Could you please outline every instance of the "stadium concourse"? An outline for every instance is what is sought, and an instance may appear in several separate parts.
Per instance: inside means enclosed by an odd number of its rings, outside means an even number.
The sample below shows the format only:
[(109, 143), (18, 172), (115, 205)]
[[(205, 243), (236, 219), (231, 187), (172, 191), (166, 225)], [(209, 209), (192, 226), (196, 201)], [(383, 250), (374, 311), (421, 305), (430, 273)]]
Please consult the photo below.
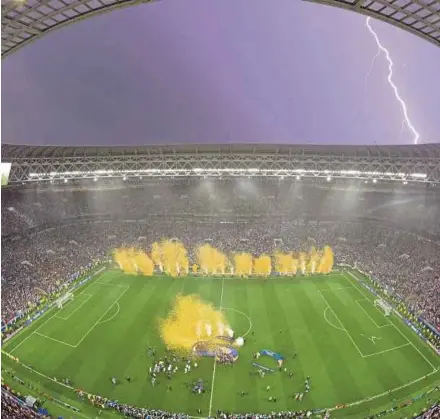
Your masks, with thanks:
[[(219, 176), (157, 177), (123, 176), (101, 179), (94, 175), (89, 179), (76, 178), (68, 181), (26, 182), (24, 178), (2, 190), (2, 263), (1, 267), (2, 299), (2, 326), (18, 315), (22, 315), (37, 304), (45, 294), (50, 294), (61, 288), (64, 283), (95, 262), (107, 259), (113, 249), (124, 246), (150, 248), (153, 242), (167, 237), (180, 239), (189, 251), (190, 262), (195, 262), (194, 248), (199, 244), (209, 242), (224, 252), (244, 251), (256, 254), (273, 253), (275, 249), (308, 249), (331, 244), (337, 262), (355, 266), (377, 278), (387, 287), (406, 301), (407, 306), (440, 330), (440, 190), (435, 186), (398, 184), (392, 181), (370, 182), (324, 177), (279, 177)], [(15, 397), (2, 395), (2, 409), (6, 418), (35, 417)], [(10, 155), (16, 174), (22, 157)], [(157, 417), (184, 417), (161, 412), (157, 412)], [(120, 410), (133, 417), (143, 417), (130, 412), (130, 406)], [(303, 412), (283, 415), (283, 417), (305, 417)], [(420, 417), (429, 418), (438, 417), (434, 410)], [(33, 156), (34, 163), (38, 165), (38, 156)], [(256, 417), (250, 414), (235, 417)], [(259, 417), (280, 417), (268, 415)]]

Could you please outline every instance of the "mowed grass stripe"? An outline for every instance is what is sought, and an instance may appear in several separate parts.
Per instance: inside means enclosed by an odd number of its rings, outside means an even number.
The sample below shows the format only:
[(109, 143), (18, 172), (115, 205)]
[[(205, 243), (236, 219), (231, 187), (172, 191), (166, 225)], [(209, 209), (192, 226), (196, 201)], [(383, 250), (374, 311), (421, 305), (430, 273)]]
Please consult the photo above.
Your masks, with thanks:
[[(322, 371), (320, 375), (325, 374), (331, 384), (328, 387), (328, 391), (319, 389), (317, 394), (314, 396), (315, 400), (319, 397), (319, 407), (325, 407), (327, 403), (331, 405), (342, 403), (349, 398), (360, 398), (362, 395), (362, 388), (351, 368), (351, 363), (356, 361), (357, 354), (346, 338), (345, 333), (328, 325), (324, 318), (325, 303), (321, 298), (315, 282), (315, 286), (309, 289), (305, 288), (295, 295), (296, 301), (302, 305), (301, 316), (310, 332), (310, 356), (309, 361), (311, 365), (315, 365), (315, 358), (321, 359), (321, 364), (325, 366), (325, 371)], [(319, 382), (313, 384), (317, 387), (321, 385)], [(313, 333), (314, 329), (318, 331), (318, 334)], [(316, 374), (320, 373), (316, 368)]]
[(273, 381), (271, 392), (277, 399), (276, 407), (270, 407), (270, 410), (278, 409), (283, 410), (287, 409), (288, 405), (292, 403), (292, 396), (295, 388), (292, 381), (287, 382), (288, 373), (283, 370), (287, 367), (287, 360), (289, 356), (294, 350), (294, 340), (289, 329), (288, 316), (280, 302), (279, 294), (275, 292), (275, 288), (280, 286), (267, 281), (266, 285), (262, 291), (265, 301), (265, 306), (270, 328), (266, 333), (271, 334), (272, 346), (265, 348), (281, 354), (286, 358), (286, 362), (280, 372), (276, 360), (269, 360), (276, 372), (270, 377)]
[[(286, 397), (286, 404), (288, 409), (299, 409), (300, 405), (305, 407), (312, 402), (312, 396), (313, 390), (305, 396), (302, 402), (295, 401), (294, 394), (304, 392), (304, 382), (307, 376), (312, 376), (312, 381), (311, 388), (315, 388), (316, 382), (313, 381), (314, 371), (308, 353), (309, 350), (314, 351), (314, 341), (307, 331), (307, 327), (303, 320), (302, 316), (304, 307), (303, 302), (298, 296), (302, 294), (305, 284), (301, 284), (293, 287), (289, 284), (285, 282), (284, 286), (273, 287), (273, 293), (276, 294), (280, 312), (279, 314), (283, 319), (283, 335), (287, 330), (288, 338), (280, 349), (281, 354), (286, 356), (285, 367), (295, 375), (291, 379), (287, 373), (282, 373)], [(297, 353), (296, 357), (292, 356)]]
[[(90, 341), (90, 353), (93, 345), (99, 344), (101, 351), (96, 351), (87, 364), (82, 366), (78, 379), (81, 383), (87, 381), (93, 391), (99, 391), (107, 397), (117, 399), (125, 399), (131, 403), (137, 402), (136, 393), (130, 384), (126, 383), (124, 374), (127, 366), (131, 361), (136, 350), (140, 345), (145, 334), (154, 334), (157, 327), (156, 312), (165, 306), (167, 293), (173, 285), (172, 281), (160, 282), (145, 282), (138, 281), (133, 283), (130, 289), (119, 302), (121, 309), (119, 315), (110, 323), (104, 324), (94, 335), (94, 342)], [(139, 364), (136, 373), (136, 378), (141, 378), (146, 372), (146, 367)], [(109, 379), (114, 376), (121, 383), (114, 387)], [(94, 374), (90, 377), (90, 369), (93, 368)], [(87, 347), (82, 347), (83, 353), (87, 351)], [(135, 372), (130, 372), (133, 377)], [(157, 404), (161, 404), (159, 399)]]
[[(232, 367), (218, 364), (216, 368), (216, 375), (213, 398), (212, 415), (219, 409), (224, 409), (230, 412), (247, 411), (247, 409), (255, 409), (254, 400), (253, 396), (257, 388), (255, 379), (250, 379), (252, 352), (249, 340), (246, 340), (245, 346), (240, 349), (238, 362)], [(249, 311), (248, 302), (248, 295), (247, 288), (250, 286), (243, 281), (238, 281), (234, 279), (225, 279), (223, 301), (224, 315), (231, 327), (236, 333), (235, 337), (242, 336), (249, 328), (246, 318), (235, 309), (248, 315)], [(245, 396), (240, 396), (239, 391), (246, 391), (251, 395)]]
[[(264, 286), (262, 282), (255, 280), (249, 280), (248, 296), (249, 316), (252, 320), (254, 333), (251, 337), (255, 337), (251, 342), (252, 353), (265, 349), (277, 351), (273, 337), (274, 332), (270, 319), (268, 319), (266, 306), (268, 302), (265, 297), (265, 293), (267, 282)], [(251, 411), (266, 412), (277, 407), (268, 402), (268, 397), (272, 395), (266, 391), (266, 386), (270, 386), (275, 390), (278, 384), (275, 374), (268, 372), (264, 378), (256, 375), (251, 378), (255, 380), (253, 399), (254, 403), (254, 407)], [(261, 359), (256, 362), (276, 368), (276, 361), (269, 359)], [(251, 357), (247, 362), (255, 362)], [(250, 368), (253, 373), (258, 369)]]

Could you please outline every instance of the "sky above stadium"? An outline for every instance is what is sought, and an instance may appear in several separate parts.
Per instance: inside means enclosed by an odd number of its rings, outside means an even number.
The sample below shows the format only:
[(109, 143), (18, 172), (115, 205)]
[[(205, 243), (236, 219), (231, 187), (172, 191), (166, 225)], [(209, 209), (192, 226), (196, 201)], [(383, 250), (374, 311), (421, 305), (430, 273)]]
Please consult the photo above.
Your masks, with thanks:
[[(13, 144), (52, 145), (126, 145), (204, 143), (376, 144), (412, 144), (412, 133), (402, 124), (403, 114), (387, 81), (387, 63), (383, 55), (377, 58), (371, 74), (367, 76), (378, 47), (365, 25), (365, 17), (348, 11), (294, 0), (164, 0), (159, 2), (115, 11), (91, 18), (51, 33), (6, 58), (2, 63), (2, 142)], [(391, 54), (394, 61), (395, 81), (408, 106), (409, 117), (420, 134), (421, 143), (440, 142), (440, 49), (413, 35), (372, 19), (372, 25)]]

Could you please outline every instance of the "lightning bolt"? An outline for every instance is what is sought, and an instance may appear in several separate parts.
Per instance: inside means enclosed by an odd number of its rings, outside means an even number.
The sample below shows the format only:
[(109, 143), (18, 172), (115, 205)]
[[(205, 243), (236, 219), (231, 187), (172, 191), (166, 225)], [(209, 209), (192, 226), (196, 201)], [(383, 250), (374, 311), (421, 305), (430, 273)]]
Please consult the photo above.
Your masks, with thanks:
[(393, 80), (393, 68), (394, 64), (387, 48), (383, 46), (377, 34), (370, 24), (370, 17), (367, 17), (365, 22), (366, 26), (371, 34), (375, 40), (376, 44), (378, 48), (378, 51), (374, 58), (373, 58), (370, 70), (367, 74), (367, 78), (373, 70), (375, 62), (379, 55), (383, 53), (388, 63), (388, 73), (387, 80), (394, 93), (395, 98), (399, 103), (404, 117), (401, 129), (406, 125), (413, 135), (413, 143), (418, 145), (419, 141), (420, 135), (412, 123), (409, 117), (407, 107), (405, 102), (400, 95), (398, 88), (395, 84)]

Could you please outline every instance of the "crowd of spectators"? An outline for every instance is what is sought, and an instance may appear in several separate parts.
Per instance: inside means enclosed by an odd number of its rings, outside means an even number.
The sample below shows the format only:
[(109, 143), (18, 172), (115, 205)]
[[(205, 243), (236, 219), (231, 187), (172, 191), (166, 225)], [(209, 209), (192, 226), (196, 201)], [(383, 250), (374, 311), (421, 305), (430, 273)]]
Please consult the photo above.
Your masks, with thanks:
[(177, 238), (182, 241), (189, 252), (190, 259), (195, 262), (194, 250), (198, 244), (209, 242), (224, 252), (245, 251), (258, 255), (263, 253), (272, 254), (276, 249), (287, 250), (309, 250), (311, 246), (322, 247), (328, 244), (333, 248), (337, 262), (355, 265), (378, 278), (404, 299), (410, 307), (436, 327), (440, 327), (440, 257), (440, 245), (412, 234), (385, 227), (379, 223), (356, 221), (351, 222), (333, 221), (287, 221), (262, 218), (237, 221), (222, 221), (214, 217), (191, 219), (179, 217), (146, 217), (140, 221), (129, 220), (99, 219), (69, 223), (47, 228), (29, 230), (11, 238), (4, 238), (2, 244), (2, 320), (7, 321), (29, 305), (39, 300), (44, 294), (52, 292), (66, 279), (95, 260), (106, 258), (113, 249), (129, 245), (149, 249), (152, 243), (164, 237)]
[(10, 393), (2, 387), (1, 402), (1, 417), (4, 419), (40, 419), (44, 417), (25, 404), (24, 400)]

